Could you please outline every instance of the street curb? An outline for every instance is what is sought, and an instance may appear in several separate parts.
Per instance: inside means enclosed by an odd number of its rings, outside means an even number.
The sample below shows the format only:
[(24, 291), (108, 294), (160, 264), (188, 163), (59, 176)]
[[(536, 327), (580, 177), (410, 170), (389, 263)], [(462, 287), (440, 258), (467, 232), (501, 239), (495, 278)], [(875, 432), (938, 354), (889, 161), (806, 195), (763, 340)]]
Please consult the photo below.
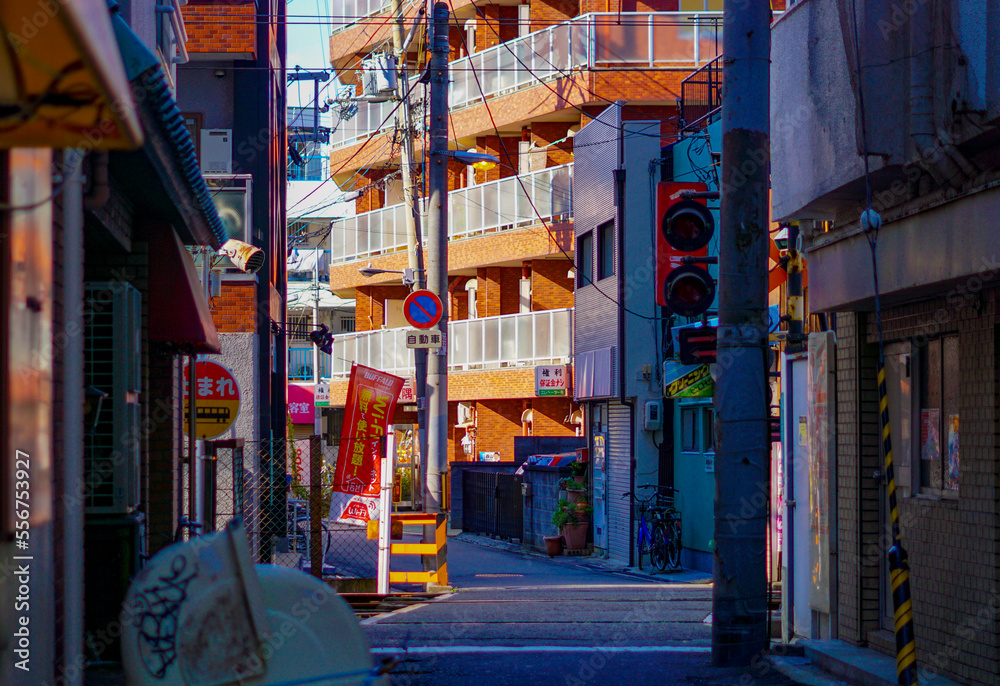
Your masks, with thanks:
[(594, 571), (619, 574), (656, 583), (670, 583), (694, 585), (709, 585), (712, 581), (711, 577), (694, 579), (675, 578), (677, 574), (698, 573), (693, 570), (687, 570), (673, 573), (649, 574), (631, 568), (603, 563), (596, 558), (580, 556), (558, 556), (550, 558), (547, 554), (526, 547), (522, 544), (517, 544), (507, 541), (499, 540), (464, 532), (454, 535), (454, 539), (488, 548), (496, 549), (551, 561), (557, 564), (569, 564), (585, 567)]
[(830, 674), (823, 671), (811, 663), (807, 657), (778, 657), (770, 654), (765, 657), (765, 661), (778, 672), (798, 683), (807, 686), (848, 686), (846, 682), (832, 680)]

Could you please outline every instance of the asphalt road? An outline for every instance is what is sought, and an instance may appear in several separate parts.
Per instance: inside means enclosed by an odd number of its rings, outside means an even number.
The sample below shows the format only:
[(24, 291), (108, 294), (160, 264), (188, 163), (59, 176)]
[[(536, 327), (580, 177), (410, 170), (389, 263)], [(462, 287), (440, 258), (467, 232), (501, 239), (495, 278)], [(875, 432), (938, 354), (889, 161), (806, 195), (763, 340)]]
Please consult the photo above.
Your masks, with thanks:
[(711, 610), (711, 587), (706, 584), (662, 583), (624, 574), (593, 569), (564, 558), (549, 559), (487, 548), (453, 539), (449, 540), (449, 580), (457, 592), (363, 622), (377, 657), (396, 656), (402, 660), (391, 677), (394, 685), (475, 686), (529, 684), (591, 684), (635, 686), (649, 684), (760, 686), (796, 683), (773, 671), (763, 660), (747, 671), (711, 667), (710, 660), (711, 626), (706, 620)]

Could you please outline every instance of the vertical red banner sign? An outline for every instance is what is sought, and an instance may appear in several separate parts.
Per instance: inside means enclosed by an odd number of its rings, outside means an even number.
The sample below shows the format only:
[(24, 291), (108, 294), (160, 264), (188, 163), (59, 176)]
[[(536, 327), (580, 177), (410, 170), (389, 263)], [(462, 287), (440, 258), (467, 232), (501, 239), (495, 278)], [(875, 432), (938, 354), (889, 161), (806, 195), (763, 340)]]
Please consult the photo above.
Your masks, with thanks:
[(381, 469), (381, 447), (397, 401), (404, 379), (361, 365), (353, 365), (347, 393), (331, 502), (331, 518), (362, 523), (378, 519)]

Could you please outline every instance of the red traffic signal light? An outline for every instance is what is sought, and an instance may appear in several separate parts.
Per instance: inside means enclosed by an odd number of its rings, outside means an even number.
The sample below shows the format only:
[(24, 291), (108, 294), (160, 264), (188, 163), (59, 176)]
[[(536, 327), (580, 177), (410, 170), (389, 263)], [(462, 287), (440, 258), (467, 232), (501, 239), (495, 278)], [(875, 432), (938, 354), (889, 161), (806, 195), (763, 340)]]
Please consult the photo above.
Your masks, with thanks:
[(717, 327), (711, 326), (703, 326), (692, 328), (683, 328), (678, 331), (678, 339), (679, 347), (678, 356), (680, 363), (688, 365), (712, 364), (717, 362)]
[(716, 284), (704, 263), (692, 262), (690, 258), (707, 258), (708, 245), (715, 232), (715, 221), (704, 199), (685, 199), (681, 196), (687, 191), (707, 192), (706, 184), (662, 182), (657, 187), (656, 288), (656, 303), (681, 316), (696, 317), (707, 311), (715, 300)]

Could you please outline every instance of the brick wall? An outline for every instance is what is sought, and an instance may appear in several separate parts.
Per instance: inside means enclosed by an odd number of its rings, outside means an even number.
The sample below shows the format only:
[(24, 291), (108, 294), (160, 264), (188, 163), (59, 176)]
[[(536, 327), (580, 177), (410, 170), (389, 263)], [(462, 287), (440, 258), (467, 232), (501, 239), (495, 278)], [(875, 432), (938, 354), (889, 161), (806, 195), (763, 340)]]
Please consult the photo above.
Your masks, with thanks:
[(469, 311), (468, 304), (470, 294), (466, 289), (466, 284), (473, 278), (469, 277), (452, 277), (449, 289), (450, 297), (450, 305), (449, 320), (463, 320), (468, 318)]
[(475, 51), (478, 52), (483, 50), (517, 38), (518, 34), (518, 6), (502, 6), (491, 4), (482, 8), (478, 17), (475, 35)]
[(487, 267), (477, 269), (478, 280), (477, 299), (478, 313), (480, 317), (486, 317), (519, 313), (519, 283), (521, 276), (521, 269), (514, 267)]
[[(578, 0), (533, 0), (530, 4), (530, 11), (531, 31), (535, 31), (552, 25), (561, 23), (574, 17), (581, 12), (583, 3)], [(582, 10), (586, 11), (597, 11), (595, 10)]]
[(567, 308), (574, 306), (574, 287), (573, 280), (566, 275), (574, 265), (564, 258), (545, 260), (532, 260), (532, 297), (531, 310), (536, 311)]
[(211, 299), (211, 311), (214, 323), (219, 333), (251, 333), (255, 331), (256, 321), (255, 317), (256, 307), (255, 291), (257, 286), (251, 281), (223, 281), (221, 287), (221, 296)]
[[(356, 201), (356, 212), (361, 213), (380, 209), (385, 206), (385, 191), (384, 186), (378, 186), (366, 190)], [(353, 176), (349, 187), (360, 188), (380, 182), (390, 173), (386, 169), (370, 169)]]
[(377, 285), (356, 288), (356, 297), (355, 322), (357, 331), (368, 331), (382, 328), (385, 321), (385, 301), (394, 299), (399, 300), (405, 299), (410, 292), (409, 288), (401, 285)]
[(481, 136), (476, 138), (476, 147), (478, 151), (495, 156), (499, 160), (499, 164), (488, 170), (475, 170), (476, 183), (482, 183), (488, 181), (492, 181), (516, 175), (518, 171), (519, 148), (520, 136), (507, 136), (503, 137), (492, 135), (494, 136)]
[[(1000, 400), (998, 294), (994, 288), (956, 306), (942, 298), (885, 309), (883, 323), (885, 342), (910, 341), (919, 347), (938, 335), (957, 332), (959, 344), (960, 483), (957, 499), (920, 495), (898, 500), (902, 541), (909, 558), (912, 598), (920, 668), (944, 675), (964, 683), (995, 684), (1000, 645), (995, 609), (1000, 603), (997, 557), (1000, 545), (1000, 506), (996, 496), (1000, 482), (997, 454), (997, 407)], [(893, 654), (892, 632), (880, 630), (879, 611), (880, 565), (890, 540), (879, 516), (880, 483), (870, 475), (881, 466), (878, 455), (877, 392), (875, 388), (875, 354), (877, 338), (873, 317), (837, 314), (837, 335), (839, 612), (841, 639), (867, 641), (872, 647)], [(914, 427), (914, 440), (919, 442), (919, 427)]]
[(255, 2), (239, 2), (239, 0), (229, 0), (222, 2), (193, 0), (181, 8), (188, 36), (187, 49), (190, 53), (256, 53)]
[(519, 399), (510, 399), (506, 400), (481, 400), (475, 403), (476, 419), (476, 452), (487, 451), (499, 451), (502, 460), (513, 460), (514, 452), (514, 436), (522, 435), (521, 415), (524, 410), (523, 401)]
[(530, 133), (531, 141), (538, 147), (545, 147), (556, 141), (563, 141), (546, 149), (546, 167), (556, 166), (573, 162), (573, 138), (565, 140), (568, 130), (572, 123), (562, 122), (532, 122)]

